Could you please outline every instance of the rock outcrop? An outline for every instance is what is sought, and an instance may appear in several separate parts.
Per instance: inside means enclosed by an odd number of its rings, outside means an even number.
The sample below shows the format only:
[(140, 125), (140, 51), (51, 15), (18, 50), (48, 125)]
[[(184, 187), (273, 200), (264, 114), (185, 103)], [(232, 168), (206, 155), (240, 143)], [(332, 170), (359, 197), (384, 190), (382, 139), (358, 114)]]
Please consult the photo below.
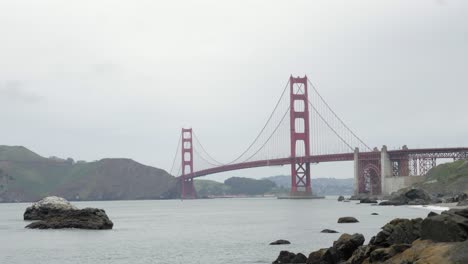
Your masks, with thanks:
[(91, 229), (95, 230), (108, 229), (112, 229), (114, 223), (109, 219), (104, 210), (100, 209), (92, 208), (84, 208), (86, 209), (70, 210), (65, 210), (60, 214), (56, 214), (39, 221), (34, 222), (26, 226), (26, 228), (35, 229), (57, 229), (68, 228)]
[(337, 222), (340, 223), (355, 223), (359, 222), (356, 218), (348, 216), (349, 217), (343, 217), (339, 218)]
[(329, 229), (325, 229), (320, 232), (322, 233), (338, 233), (340, 232), (333, 230)]
[(69, 228), (92, 229), (96, 230), (99, 229), (112, 229), (113, 223), (108, 217), (104, 210), (100, 209), (92, 208), (79, 209), (72, 205), (66, 200), (60, 197), (50, 196), (52, 197), (47, 197), (27, 208), (24, 214), (24, 220), (39, 220), (26, 226), (26, 228), (35, 229), (54, 229)]
[[(468, 209), (451, 209), (440, 214), (430, 213), (426, 219), (395, 219), (385, 225), (379, 233), (371, 239), (368, 245), (363, 245), (364, 237), (359, 234), (350, 235), (344, 234), (329, 248), (320, 249), (309, 254), (306, 264), (355, 264), (380, 263), (389, 264), (402, 263), (406, 264), (413, 263), (468, 263)], [(294, 262), (273, 262), (277, 263), (296, 263)], [(282, 252), (284, 256), (288, 255)]]
[(441, 199), (438, 198), (431, 195), (423, 189), (412, 189), (407, 191), (395, 194), (390, 197), (390, 200), (381, 202), (379, 205), (396, 205), (394, 206), (403, 205), (425, 205), (429, 204), (440, 203)]
[(308, 258), (304, 255), (301, 253), (295, 254), (291, 252), (287, 251), (281, 251), (278, 257), (273, 263), (274, 264), (282, 264), (301, 263), (306, 263)]
[(270, 243), (269, 245), (280, 245), (291, 244), (290, 241), (281, 239), (280, 240), (276, 240), (276, 241)]
[(363, 198), (365, 199), (361, 199), (360, 202), (361, 203), (367, 203), (374, 204), (379, 202), (375, 199), (367, 198)]
[(59, 215), (65, 211), (72, 210), (76, 210), (77, 208), (69, 203), (68, 201), (63, 198), (54, 196), (49, 196), (35, 203), (31, 206), (26, 209), (23, 216), (25, 220), (42, 220), (50, 216), (55, 215)]

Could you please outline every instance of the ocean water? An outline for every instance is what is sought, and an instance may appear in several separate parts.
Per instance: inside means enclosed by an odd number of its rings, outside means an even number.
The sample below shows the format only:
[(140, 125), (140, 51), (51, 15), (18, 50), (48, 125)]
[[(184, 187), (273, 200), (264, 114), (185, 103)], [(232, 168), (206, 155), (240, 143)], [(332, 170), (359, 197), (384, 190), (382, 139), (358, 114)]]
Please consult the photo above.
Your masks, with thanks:
[[(103, 208), (114, 223), (114, 229), (97, 231), (81, 230), (31, 230), (23, 228), (29, 223), (22, 220), (23, 213), (28, 204), (0, 204), (0, 264), (20, 263), (29, 264), (49, 263), (53, 264), (90, 263), (95, 264), (142, 263), (173, 264), (200, 263), (207, 264), (271, 263), (282, 249), (306, 254), (323, 247), (329, 247), (341, 234), (323, 234), (319, 232), (324, 228), (334, 229), (342, 233), (363, 233), (367, 241), (386, 223), (395, 218), (411, 218), (424, 217), (430, 212), (426, 208), (398, 207), (383, 207), (359, 204), (355, 201), (348, 203), (337, 202), (335, 197), (328, 197), (322, 200), (281, 200), (269, 198), (187, 200), (79, 202), (74, 203), (80, 208), (89, 207)], [(337, 219), (343, 216), (354, 216), (361, 222), (353, 224), (337, 224)], [(270, 246), (269, 243), (278, 239), (286, 239), (291, 241), (291, 245)], [(380, 214), (372, 217), (373, 211)]]

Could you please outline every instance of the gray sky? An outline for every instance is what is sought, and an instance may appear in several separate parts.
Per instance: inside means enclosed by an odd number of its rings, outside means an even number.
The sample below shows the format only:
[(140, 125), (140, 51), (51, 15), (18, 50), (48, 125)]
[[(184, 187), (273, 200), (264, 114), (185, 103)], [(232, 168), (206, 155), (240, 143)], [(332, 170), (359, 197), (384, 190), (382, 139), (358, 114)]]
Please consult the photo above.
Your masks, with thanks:
[[(231, 160), (245, 148), (264, 124), (290, 74), (299, 75), (307, 74), (333, 108), (358, 135), (371, 146), (387, 145), (392, 148), (406, 144), (410, 147), (468, 146), (468, 121), (466, 110), (468, 91), (468, 2), (462, 0), (338, 1), (96, 1), (4, 0), (0, 3), (0, 116), (0, 145), (23, 145), (45, 156), (71, 157), (90, 161), (106, 157), (129, 157), (143, 163), (169, 170), (182, 126), (192, 126), (209, 152), (221, 160)], [(313, 177), (352, 177), (351, 163), (319, 164), (313, 167)], [(233, 175), (257, 177), (288, 173), (287, 166), (233, 172), (208, 177), (219, 181)]]

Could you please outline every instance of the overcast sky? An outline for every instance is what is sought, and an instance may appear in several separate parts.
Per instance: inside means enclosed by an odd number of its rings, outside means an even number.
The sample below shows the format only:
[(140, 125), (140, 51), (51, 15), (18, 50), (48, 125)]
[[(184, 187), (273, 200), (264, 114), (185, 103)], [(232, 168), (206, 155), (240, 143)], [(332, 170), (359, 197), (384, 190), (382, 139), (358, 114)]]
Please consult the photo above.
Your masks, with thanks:
[[(169, 170), (182, 126), (193, 127), (207, 149), (218, 159), (227, 161), (237, 156), (257, 134), (271, 111), (289, 76), (307, 74), (340, 117), (369, 145), (379, 147), (386, 143), (391, 149), (405, 144), (412, 147), (468, 146), (468, 1), (459, 0), (343, 1), (141, 1), (121, 0), (98, 1), (0, 0), (0, 145), (23, 145), (44, 156), (72, 157), (76, 160), (95, 160), (107, 157), (127, 157), (149, 165)], [(314, 165), (313, 177), (352, 177), (352, 162)], [(286, 166), (233, 172), (208, 177), (219, 181), (233, 175), (257, 177), (287, 173), (290, 169)]]

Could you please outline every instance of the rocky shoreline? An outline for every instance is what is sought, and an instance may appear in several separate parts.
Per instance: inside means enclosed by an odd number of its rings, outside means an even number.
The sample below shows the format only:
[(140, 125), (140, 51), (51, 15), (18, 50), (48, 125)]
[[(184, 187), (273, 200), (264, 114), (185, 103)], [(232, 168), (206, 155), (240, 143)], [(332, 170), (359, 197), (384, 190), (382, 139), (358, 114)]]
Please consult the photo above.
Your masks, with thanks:
[[(393, 194), (387, 201), (383, 201), (377, 204), (383, 206), (417, 205), (424, 206), (434, 205), (450, 208), (440, 214), (430, 212), (426, 218), (406, 219), (397, 218), (383, 226), (381, 231), (371, 238), (368, 244), (364, 244), (365, 240), (363, 234), (343, 234), (328, 248), (323, 248), (312, 252), (305, 258), (306, 254), (281, 251), (278, 257), (272, 264), (302, 263), (309, 264), (365, 264), (370, 263), (401, 264), (432, 263), (436, 264), (443, 263), (468, 263), (468, 194), (459, 194), (443, 197), (430, 194), (420, 189), (412, 189)], [(347, 200), (358, 200), (362, 203), (376, 204), (378, 197), (353, 197)], [(347, 201), (341, 197), (337, 200), (341, 202)]]

